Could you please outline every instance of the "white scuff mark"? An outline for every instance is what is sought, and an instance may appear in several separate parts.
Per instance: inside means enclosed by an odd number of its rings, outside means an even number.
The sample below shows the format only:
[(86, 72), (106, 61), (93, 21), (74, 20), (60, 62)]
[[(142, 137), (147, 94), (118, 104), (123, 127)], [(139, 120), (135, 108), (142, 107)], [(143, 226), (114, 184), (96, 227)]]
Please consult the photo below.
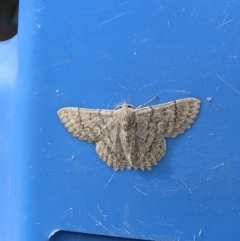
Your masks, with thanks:
[[(22, 214), (23, 213), (20, 213), (21, 217), (26, 218), (24, 219), (28, 219), (28, 217), (27, 216)], [(32, 168), (32, 166), (29, 167)]]
[(204, 209), (208, 210), (208, 207), (204, 206), (201, 204), (199, 205)]
[(41, 69), (35, 71), (30, 74), (35, 74), (41, 71), (51, 68), (55, 66), (60, 65), (64, 63), (67, 63), (67, 61), (60, 61), (60, 62), (50, 65)]
[(185, 182), (181, 179), (180, 180), (189, 191), (191, 194), (192, 192), (192, 191)]
[(210, 102), (212, 99), (212, 97), (207, 97), (206, 100)]
[(87, 213), (89, 217), (95, 221), (96, 225), (101, 226), (102, 226), (102, 223), (96, 219), (91, 215), (88, 213)]
[(138, 191), (140, 193), (144, 195), (148, 196), (148, 194), (140, 190), (135, 186), (134, 185), (134, 189)]
[(198, 234), (198, 236), (201, 236), (202, 232), (202, 230), (201, 228)]
[(128, 230), (124, 228), (124, 231), (128, 234), (132, 236), (133, 236)]
[(65, 45), (69, 43), (70, 42), (76, 38), (73, 37), (63, 43), (65, 44)]
[(234, 91), (239, 94), (240, 94), (240, 91), (237, 90), (227, 82), (222, 78), (224, 77), (220, 77), (217, 73), (216, 75), (217, 77), (228, 86)]
[(158, 80), (155, 81), (142, 87), (137, 90), (138, 91), (139, 91), (154, 84), (160, 81)]
[(112, 227), (116, 230), (122, 232), (124, 231), (120, 229), (115, 227), (116, 226), (112, 225), (110, 226)]
[(129, 90), (127, 88), (119, 83), (118, 83), (120, 87), (126, 90)]
[(108, 186), (111, 181), (116, 173), (116, 172), (112, 174), (112, 175), (106, 184), (105, 183), (104, 189)]
[(175, 89), (173, 90), (165, 90), (165, 92), (170, 93), (177, 93), (190, 94), (190, 91), (183, 90), (179, 90)]
[(108, 216), (102, 212), (104, 211), (98, 206), (100, 205), (97, 205), (98, 211), (99, 209), (99, 214), (103, 216), (105, 218)]
[(40, 13), (42, 10), (46, 8), (47, 7), (43, 7), (41, 8), (37, 8), (39, 9), (33, 8), (33, 11)]
[[(96, 62), (102, 60), (102, 59), (113, 60), (113, 56), (112, 58), (111, 54), (103, 53), (101, 57), (97, 58), (94, 62)], [(111, 78), (107, 78), (110, 80), (111, 80)]]
[(138, 219), (136, 220), (141, 226), (142, 222), (142, 221)]
[(137, 34), (134, 34), (134, 38), (133, 42), (134, 46), (134, 55), (137, 55), (136, 46), (137, 46), (136, 43), (136, 38)]
[(145, 43), (149, 41), (149, 39), (147, 38), (143, 38), (145, 39), (141, 39), (140, 42), (141, 43)]
[(221, 164), (214, 166), (213, 168), (215, 171), (215, 169), (225, 165), (225, 163), (221, 163)]
[(75, 157), (74, 153), (73, 152), (71, 159), (72, 161)]
[(129, 2), (124, 2), (118, 5), (119, 6), (123, 6), (121, 5), (129, 4)]
[(131, 12), (132, 11), (129, 11), (118, 15), (103, 22), (98, 25), (99, 26), (103, 25), (111, 21), (123, 16)]
[(217, 28), (223, 27), (222, 26), (227, 24), (233, 21), (233, 19), (231, 19), (227, 21), (226, 20), (228, 16), (228, 15), (227, 13), (221, 24), (216, 27)]
[(64, 94), (65, 93), (60, 93), (60, 90), (56, 89), (58, 90), (55, 91), (57, 96), (60, 96)]
[[(209, 162), (211, 163), (213, 162), (204, 156), (204, 155), (197, 151), (193, 148), (191, 148), (192, 150), (202, 157)], [(217, 140), (218, 140), (218, 139), (217, 138)]]
[(89, 217), (95, 221), (96, 225), (96, 226), (100, 226), (110, 234), (113, 235), (115, 234), (113, 233), (108, 229), (99, 221), (91, 215), (92, 214), (87, 213)]
[(193, 8), (193, 9), (190, 15), (190, 17), (191, 19), (193, 15), (196, 9), (197, 8)]

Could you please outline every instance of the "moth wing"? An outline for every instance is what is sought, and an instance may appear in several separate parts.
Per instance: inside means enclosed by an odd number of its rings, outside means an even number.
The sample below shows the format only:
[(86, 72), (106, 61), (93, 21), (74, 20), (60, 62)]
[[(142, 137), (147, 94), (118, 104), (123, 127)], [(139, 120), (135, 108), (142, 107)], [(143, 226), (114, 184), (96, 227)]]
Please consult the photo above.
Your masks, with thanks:
[(151, 107), (146, 108), (136, 109), (135, 114), (136, 121), (135, 128), (135, 151), (136, 155), (134, 159), (133, 166), (136, 169), (141, 168), (142, 170), (146, 169), (151, 170), (152, 166), (157, 165), (157, 164), (165, 154), (166, 148), (166, 144), (164, 136), (159, 130), (155, 122), (153, 121), (152, 116), (153, 112)]
[(95, 142), (101, 139), (105, 136), (108, 129), (107, 128), (108, 123), (111, 122), (113, 115), (113, 111), (109, 110), (100, 110), (88, 109), (72, 107), (67, 107), (65, 108), (61, 108), (57, 113), (61, 121), (68, 131), (73, 134), (73, 136), (77, 137), (82, 140), (90, 142)]
[(136, 109), (136, 116), (139, 123), (144, 122), (150, 132), (155, 131), (155, 128), (157, 128), (159, 134), (166, 137), (174, 137), (179, 134), (184, 132), (185, 130), (189, 128), (194, 121), (199, 111), (200, 103), (199, 99), (193, 98), (186, 98), (166, 103), (144, 108)]
[(131, 167), (128, 161), (127, 161), (119, 134), (119, 124), (115, 122), (113, 122), (108, 125), (108, 134), (103, 137), (103, 138), (96, 143), (96, 150), (99, 156), (108, 166), (112, 166), (115, 170), (127, 168), (130, 169)]

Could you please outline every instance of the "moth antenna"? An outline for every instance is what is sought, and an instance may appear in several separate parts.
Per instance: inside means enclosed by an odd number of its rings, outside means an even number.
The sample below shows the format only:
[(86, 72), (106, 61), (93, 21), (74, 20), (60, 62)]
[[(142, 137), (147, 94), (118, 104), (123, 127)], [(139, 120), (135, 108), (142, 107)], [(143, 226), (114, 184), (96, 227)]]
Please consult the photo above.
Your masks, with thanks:
[(145, 106), (149, 103), (151, 102), (158, 97), (159, 94), (157, 94), (149, 100), (143, 104), (142, 104), (139, 106), (135, 108), (141, 108)]

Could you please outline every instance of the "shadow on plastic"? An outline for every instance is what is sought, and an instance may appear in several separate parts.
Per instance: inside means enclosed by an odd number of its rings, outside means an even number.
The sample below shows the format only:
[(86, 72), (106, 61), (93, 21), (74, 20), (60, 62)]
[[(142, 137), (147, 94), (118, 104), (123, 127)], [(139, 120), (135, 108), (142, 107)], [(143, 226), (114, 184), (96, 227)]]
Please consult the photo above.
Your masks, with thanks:
[(49, 241), (154, 241), (152, 240), (141, 239), (127, 238), (122, 238), (110, 236), (99, 235), (82, 233), (66, 231), (58, 230), (59, 231), (54, 231), (49, 237)]

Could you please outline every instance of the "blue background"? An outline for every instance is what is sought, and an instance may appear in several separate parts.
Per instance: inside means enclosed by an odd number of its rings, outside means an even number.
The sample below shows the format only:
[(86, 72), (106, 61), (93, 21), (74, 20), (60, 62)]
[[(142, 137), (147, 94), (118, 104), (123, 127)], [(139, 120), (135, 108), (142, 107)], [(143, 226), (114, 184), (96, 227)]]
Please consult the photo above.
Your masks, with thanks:
[[(122, 1), (33, 1), (23, 0), (20, 4), (19, 33), (17, 37), (0, 45), (3, 54), (1, 58), (1, 107), (4, 117), (1, 121), (1, 156), (3, 160), (3, 167), (1, 171), (1, 187), (3, 191), (1, 223), (4, 240), (45, 240), (49, 237), (54, 237), (54, 231), (61, 230), (103, 235), (154, 240), (240, 240), (240, 169), (239, 158), (240, 138), (239, 131), (240, 116), (239, 112), (240, 96), (239, 39), (240, 3), (235, 1), (175, 1), (163, 0), (126, 2)], [(151, 171), (120, 171), (116, 172), (105, 164), (96, 154), (95, 145), (78, 140), (65, 130), (57, 116), (57, 110), (66, 106), (75, 106), (87, 108), (112, 109), (118, 104), (124, 101), (137, 106), (149, 100), (156, 94), (160, 95), (150, 104), (157, 104), (181, 98), (195, 97), (201, 100), (201, 108), (200, 113), (191, 129), (173, 139), (167, 139), (167, 152), (161, 162)], [(12, 62), (7, 62), (6, 58), (12, 51)], [(15, 68), (4, 68), (14, 63)]]

